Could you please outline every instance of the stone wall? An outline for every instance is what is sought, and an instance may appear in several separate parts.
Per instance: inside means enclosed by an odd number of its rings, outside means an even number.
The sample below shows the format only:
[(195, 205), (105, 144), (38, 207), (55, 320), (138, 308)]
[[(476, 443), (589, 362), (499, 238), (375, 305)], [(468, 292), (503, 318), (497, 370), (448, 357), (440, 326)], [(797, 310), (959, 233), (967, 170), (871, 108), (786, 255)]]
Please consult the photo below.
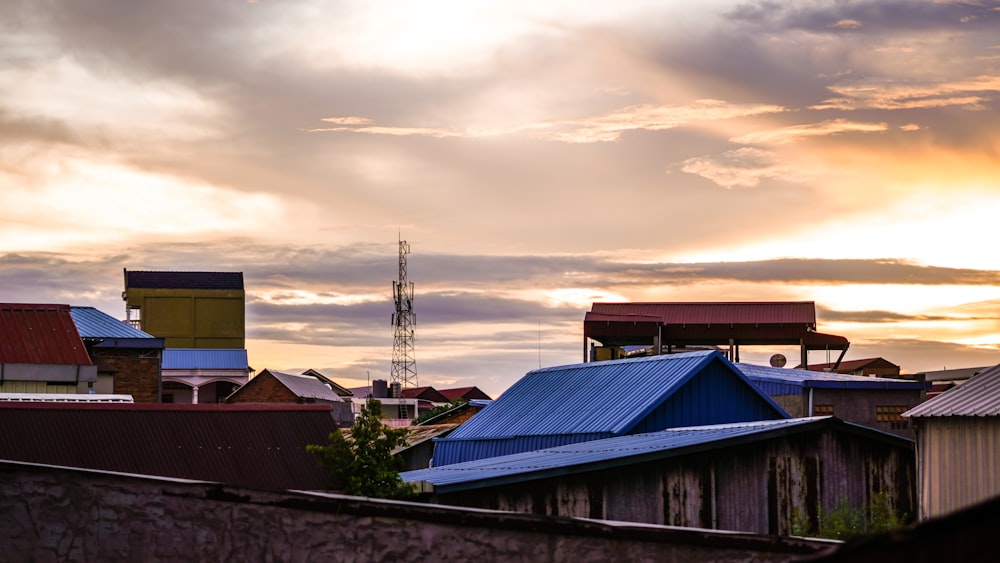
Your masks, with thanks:
[(656, 561), (666, 563), (688, 561), (790, 561), (837, 546), (835, 542), (625, 524), (455, 508), (331, 495), (246, 490), (199, 482), (148, 478), (0, 461), (0, 545), (4, 546), (4, 559), (19, 561), (400, 561), (578, 561)]

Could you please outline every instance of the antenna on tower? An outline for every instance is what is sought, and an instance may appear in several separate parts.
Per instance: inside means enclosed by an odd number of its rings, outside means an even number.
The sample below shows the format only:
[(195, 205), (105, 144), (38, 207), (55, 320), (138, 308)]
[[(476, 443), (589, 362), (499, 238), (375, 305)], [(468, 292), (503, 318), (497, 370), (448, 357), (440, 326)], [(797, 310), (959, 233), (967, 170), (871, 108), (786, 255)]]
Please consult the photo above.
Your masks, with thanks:
[(397, 384), (402, 388), (417, 386), (417, 376), (414, 353), (414, 338), (415, 316), (413, 309), (413, 283), (407, 281), (407, 263), (406, 256), (410, 251), (407, 242), (399, 239), (399, 260), (398, 279), (393, 282), (393, 294), (395, 305), (395, 310), (392, 317), (392, 324), (394, 328), (394, 334), (393, 353), (391, 371), (391, 380), (393, 384)]

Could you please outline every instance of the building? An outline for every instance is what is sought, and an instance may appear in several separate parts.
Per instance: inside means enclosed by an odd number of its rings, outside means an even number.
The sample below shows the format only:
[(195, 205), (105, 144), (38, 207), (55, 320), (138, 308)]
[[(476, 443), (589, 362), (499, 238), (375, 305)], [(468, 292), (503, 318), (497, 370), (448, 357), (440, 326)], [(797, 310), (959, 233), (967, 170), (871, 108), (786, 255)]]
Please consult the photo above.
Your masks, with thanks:
[[(807, 351), (840, 351), (839, 363), (849, 347), (847, 338), (817, 332), (815, 302), (648, 302), (643, 303), (594, 303), (584, 319), (584, 361), (604, 360), (622, 357), (625, 347), (634, 346), (646, 347), (650, 354), (657, 355), (695, 347), (720, 347), (726, 350), (728, 359), (738, 362), (741, 345), (791, 345), (800, 347), (801, 365), (808, 365)], [(601, 344), (597, 348), (591, 341)]]
[(0, 459), (58, 466), (206, 481), (263, 489), (329, 490), (333, 486), (330, 478), (317, 464), (315, 456), (305, 451), (308, 444), (327, 444), (329, 434), (338, 430), (329, 405), (181, 405), (106, 403), (30, 403), (0, 402)]
[(843, 500), (853, 507), (868, 507), (877, 495), (884, 495), (898, 514), (913, 514), (916, 481), (912, 441), (828, 417), (814, 417), (679, 428), (578, 443), (402, 473), (403, 480), (420, 485), (425, 499), (434, 503), (539, 514), (783, 535), (801, 535), (817, 529), (823, 514), (833, 512)]
[(130, 396), (132, 401), (142, 403), (155, 403), (161, 401), (161, 367), (164, 339), (156, 338), (93, 307), (72, 306), (70, 310), (71, 316), (92, 361), (97, 368), (97, 382), (80, 383), (76, 392)]
[(920, 481), (920, 519), (935, 517), (961, 509), (1000, 495), (1000, 391), (1000, 365), (982, 371), (967, 381), (904, 413), (910, 420), (915, 430), (918, 471)]
[(832, 415), (846, 421), (913, 439), (913, 432), (908, 420), (902, 414), (922, 402), (929, 384), (919, 381), (869, 377), (794, 369), (786, 369), (742, 363), (737, 363), (737, 367), (787, 412), (794, 417)]
[[(900, 377), (900, 366), (899, 366), (880, 357), (875, 358), (871, 358), (852, 360), (846, 360), (842, 361), (838, 364), (832, 363), (814, 364), (807, 367), (809, 371), (828, 372), (859, 376), (890, 377)], [(797, 369), (803, 369), (800, 364)]]
[(2, 303), (0, 307), (0, 393), (50, 393), (69, 394), (76, 393), (79, 386), (94, 384), (97, 380), (97, 369), (90, 357), (73, 320), (70, 305), (52, 304), (24, 304)]
[(327, 386), (337, 394), (342, 397), (349, 398), (353, 396), (353, 393), (348, 389), (343, 387), (330, 378), (318, 371), (310, 368), (303, 372), (301, 375), (314, 377)]
[(545, 368), (529, 372), (492, 403), (445, 438), (436, 441), (433, 465), (439, 466), (618, 436), (651, 432), (675, 427), (788, 418), (787, 414), (716, 350)]
[(313, 376), (288, 374), (269, 369), (265, 369), (224, 399), (228, 404), (251, 403), (270, 403), (323, 404), (330, 405), (335, 419), (340, 427), (352, 426), (354, 419), (350, 399), (341, 396), (329, 386)]
[(167, 348), (163, 351), (162, 368), (163, 389), (161, 401), (165, 403), (186, 403), (190, 404), (211, 403), (220, 403), (236, 389), (248, 382), (252, 370), (248, 364), (247, 351), (243, 349)]
[(490, 396), (475, 386), (465, 387), (447, 389), (442, 389), (438, 391), (450, 401), (461, 399), (468, 401), (475, 400), (493, 400)]
[(126, 304), (127, 321), (143, 331), (164, 340), (166, 348), (212, 348), (235, 349), (245, 348), (245, 292), (242, 272), (124, 271), (124, 272), (125, 289), (122, 296)]

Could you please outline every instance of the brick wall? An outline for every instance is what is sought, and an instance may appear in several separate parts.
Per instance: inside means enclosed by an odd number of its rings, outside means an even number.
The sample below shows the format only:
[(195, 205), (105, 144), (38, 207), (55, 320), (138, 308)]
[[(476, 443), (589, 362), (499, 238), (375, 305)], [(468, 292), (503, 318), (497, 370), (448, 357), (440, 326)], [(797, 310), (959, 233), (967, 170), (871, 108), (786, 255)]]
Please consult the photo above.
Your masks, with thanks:
[(124, 350), (122, 354), (116, 355), (108, 351), (103, 351), (93, 358), (99, 373), (111, 373), (114, 379), (112, 392), (116, 394), (125, 394), (132, 395), (134, 403), (160, 403), (160, 388), (161, 360), (158, 354), (154, 356), (137, 354), (129, 355)]
[(268, 372), (264, 371), (245, 384), (235, 395), (227, 400), (228, 403), (296, 403), (298, 398)]

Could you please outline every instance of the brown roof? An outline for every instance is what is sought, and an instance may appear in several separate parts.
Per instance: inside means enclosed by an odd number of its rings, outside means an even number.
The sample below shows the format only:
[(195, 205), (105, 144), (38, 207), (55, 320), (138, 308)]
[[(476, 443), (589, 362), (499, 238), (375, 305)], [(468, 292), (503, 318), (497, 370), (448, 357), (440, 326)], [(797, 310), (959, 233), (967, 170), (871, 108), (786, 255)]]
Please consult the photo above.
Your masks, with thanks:
[(316, 466), (317, 459), (305, 449), (308, 444), (327, 444), (329, 433), (338, 430), (329, 405), (270, 404), (266, 405), (190, 405), (103, 403), (0, 403), (0, 459), (130, 473), (210, 481), (261, 489), (328, 490), (331, 486), (328, 475)]
[(815, 302), (631, 302), (629, 303), (593, 303), (591, 313), (597, 315), (636, 316), (643, 320), (658, 320), (666, 324), (793, 324), (816, 325)]
[(3, 303), (0, 306), (0, 363), (17, 364), (93, 365), (84, 345), (71, 315), (69, 305), (55, 304), (25, 304)]
[(415, 398), (433, 402), (449, 402), (450, 399), (432, 387), (430, 386), (423, 386), (421, 387), (405, 388), (401, 390), (403, 398)]
[(492, 400), (491, 397), (477, 387), (474, 386), (466, 387), (438, 390), (443, 395), (450, 401), (460, 398), (468, 400), (478, 399), (479, 400)]
[(822, 371), (826, 369), (831, 369), (835, 367), (839, 371), (852, 371), (867, 367), (899, 368), (899, 366), (880, 357), (875, 358), (871, 358), (852, 360), (846, 360), (839, 363), (839, 367), (836, 363), (811, 364), (807, 368), (812, 371)]

